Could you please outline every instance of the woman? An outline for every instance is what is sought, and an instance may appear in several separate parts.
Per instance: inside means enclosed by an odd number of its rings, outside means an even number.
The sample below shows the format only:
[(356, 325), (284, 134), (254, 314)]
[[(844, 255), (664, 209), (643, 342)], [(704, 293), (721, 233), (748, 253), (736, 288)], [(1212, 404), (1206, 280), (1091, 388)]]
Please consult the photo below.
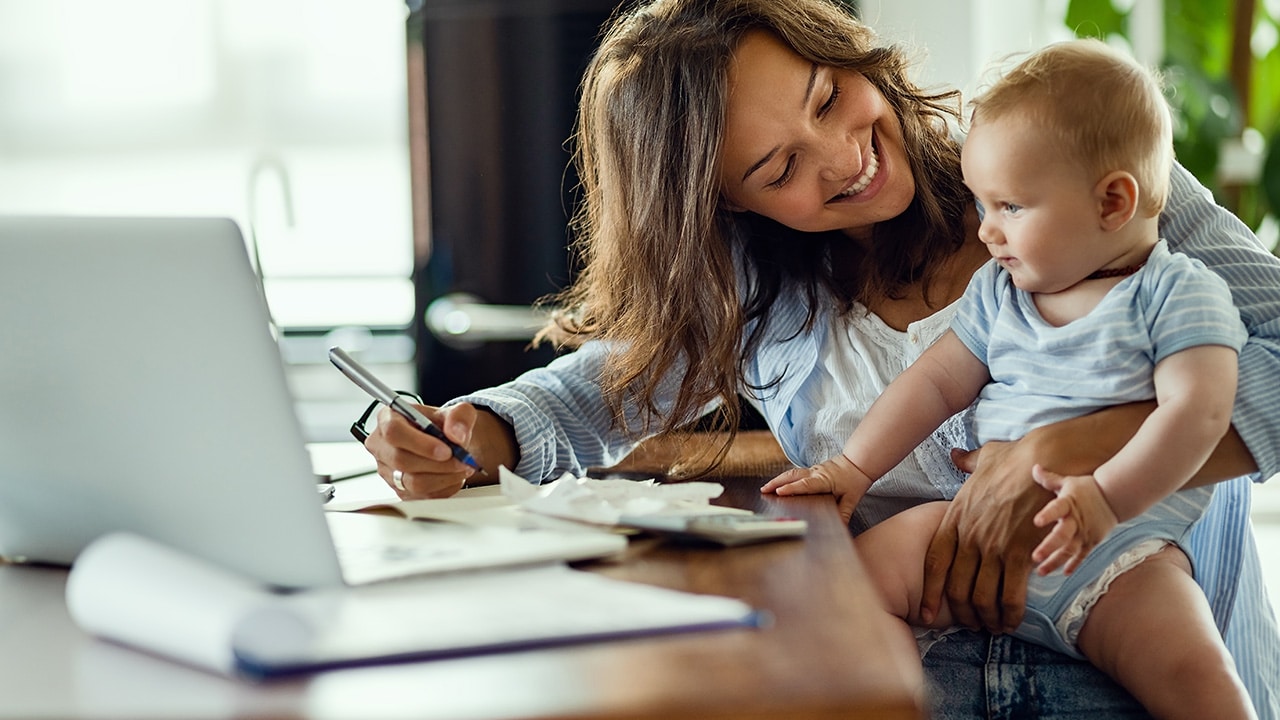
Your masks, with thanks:
[[(586, 74), (576, 140), (584, 204), (575, 226), (586, 269), (559, 302), (564, 309), (545, 335), (577, 351), (501, 387), (481, 391), (429, 412), (491, 472), (501, 463), (534, 480), (620, 460), (644, 437), (681, 428), (718, 406), (729, 428), (736, 426), (739, 394), (758, 408), (792, 462), (807, 466), (835, 453), (881, 389), (948, 326), (953, 302), (989, 255), (977, 239), (972, 199), (960, 180), (959, 146), (950, 130), (959, 110), (955, 93), (926, 94), (909, 81), (902, 52), (877, 46), (873, 32), (827, 0), (659, 0), (616, 19)], [(952, 420), (876, 486), (885, 506), (954, 497), (927, 563), (925, 612), (945, 595), (961, 624), (998, 631), (1020, 623), (1032, 549), (1042, 536), (1030, 520), (1049, 497), (1029, 479), (1033, 462), (1088, 473), (1122, 445), (1151, 407), (1126, 406), (1038, 430), (1018, 441), (950, 457), (966, 441), (963, 423)], [(1162, 230), (1171, 247), (1199, 258), (1227, 280), (1251, 336), (1242, 354), (1234, 429), (1199, 475), (1205, 482), (1280, 470), (1277, 378), (1280, 374), (1280, 265), (1182, 169), (1177, 167)], [(1091, 667), (1009, 637), (966, 631), (948, 636), (924, 656), (942, 715), (975, 716), (993, 705), (1014, 714), (1135, 712), (1137, 706)], [(1249, 480), (1223, 482), (1192, 543), (1197, 573), (1262, 717), (1277, 717), (1280, 645), (1247, 524)], [(387, 414), (366, 444), (384, 477), (406, 498), (456, 493), (470, 471), (452, 459), (446, 447)], [(888, 515), (865, 500), (856, 519), (863, 527)]]

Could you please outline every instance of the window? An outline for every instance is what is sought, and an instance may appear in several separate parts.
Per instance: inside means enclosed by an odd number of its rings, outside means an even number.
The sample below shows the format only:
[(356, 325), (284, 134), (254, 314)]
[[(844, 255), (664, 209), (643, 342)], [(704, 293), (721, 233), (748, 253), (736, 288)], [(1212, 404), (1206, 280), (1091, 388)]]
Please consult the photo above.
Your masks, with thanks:
[[(413, 321), (412, 248), (406, 109), (405, 8), (403, 0), (336, 0), (320, 3), (297, 0), (123, 0), (103, 4), (76, 0), (0, 0), (0, 213), (144, 215), (221, 215), (236, 219), (260, 258), (268, 299), (282, 332), (284, 356), (295, 364), (324, 363), (326, 343), (314, 337), (338, 328), (351, 343), (382, 337), (383, 357), (372, 360), (412, 364), (412, 344), (403, 331)], [(359, 410), (342, 418), (342, 432)], [(304, 404), (309, 390), (294, 386)]]

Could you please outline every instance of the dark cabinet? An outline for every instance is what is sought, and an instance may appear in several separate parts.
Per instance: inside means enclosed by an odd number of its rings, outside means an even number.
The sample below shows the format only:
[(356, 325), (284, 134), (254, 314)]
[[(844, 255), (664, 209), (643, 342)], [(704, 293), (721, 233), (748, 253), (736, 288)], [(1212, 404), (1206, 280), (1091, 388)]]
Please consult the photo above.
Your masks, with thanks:
[(573, 276), (567, 230), (576, 184), (567, 143), (572, 131), (580, 80), (603, 24), (613, 12), (614, 0), (410, 0), (407, 24), (415, 251), (416, 320), (418, 389), (427, 401), (435, 404), (477, 388), (500, 383), (553, 358), (550, 348), (528, 351), (530, 303), (565, 286)]

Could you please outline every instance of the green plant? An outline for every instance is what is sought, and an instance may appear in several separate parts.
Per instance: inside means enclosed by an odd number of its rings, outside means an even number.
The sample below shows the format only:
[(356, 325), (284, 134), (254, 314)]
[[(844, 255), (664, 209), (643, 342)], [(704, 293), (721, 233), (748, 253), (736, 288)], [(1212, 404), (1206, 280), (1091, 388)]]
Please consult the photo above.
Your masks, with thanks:
[[(1267, 216), (1280, 216), (1280, 41), (1280, 2), (1259, 0), (1163, 0), (1164, 58), (1161, 64), (1175, 118), (1175, 147), (1180, 162), (1216, 193), (1216, 198), (1257, 230)], [(1070, 0), (1064, 22), (1077, 36), (1106, 38), (1114, 34), (1130, 39), (1131, 10), (1118, 8), (1112, 0)], [(1265, 147), (1260, 173), (1244, 182), (1222, 175), (1224, 148), (1242, 145), (1256, 152), (1259, 144)]]

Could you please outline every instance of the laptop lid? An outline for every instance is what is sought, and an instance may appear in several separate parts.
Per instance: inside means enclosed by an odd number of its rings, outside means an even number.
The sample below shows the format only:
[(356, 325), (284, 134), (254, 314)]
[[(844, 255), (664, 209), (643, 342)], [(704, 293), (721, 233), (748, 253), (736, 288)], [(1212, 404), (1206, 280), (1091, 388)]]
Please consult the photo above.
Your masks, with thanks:
[(137, 218), (3, 217), (0, 226), (0, 557), (66, 565), (95, 538), (117, 529), (138, 533), (271, 585), (286, 587), (341, 585), (342, 578), (260, 290), (238, 228), (231, 220), (207, 218)]

